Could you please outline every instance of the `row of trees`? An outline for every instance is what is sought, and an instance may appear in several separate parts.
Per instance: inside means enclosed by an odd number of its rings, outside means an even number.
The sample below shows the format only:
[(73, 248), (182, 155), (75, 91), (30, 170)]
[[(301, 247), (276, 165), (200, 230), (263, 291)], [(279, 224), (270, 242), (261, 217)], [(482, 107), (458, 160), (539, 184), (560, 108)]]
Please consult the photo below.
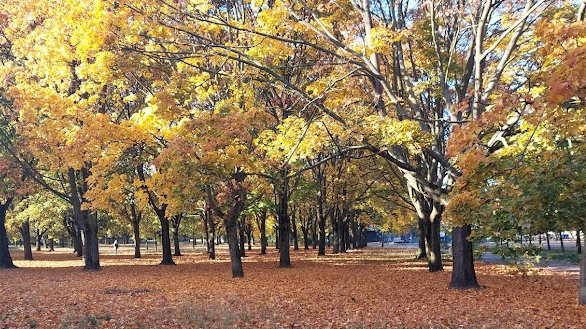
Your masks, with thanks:
[[(3, 119), (0, 137), (6, 166), (2, 209), (38, 186), (67, 202), (85, 242), (85, 269), (99, 269), (97, 210), (138, 221), (148, 210), (156, 214), (162, 228), (163, 264), (172, 264), (169, 232), (174, 217), (202, 210), (205, 218), (220, 217), (227, 232), (234, 276), (243, 276), (238, 243), (238, 223), (243, 213), (264, 202), (274, 204), (279, 237), (280, 267), (290, 267), (289, 240), (292, 209), (303, 206), (315, 215), (322, 238), (328, 219), (339, 238), (349, 218), (361, 215), (406, 220), (415, 213), (420, 233), (420, 257), (426, 257), (431, 271), (443, 270), (438, 233), (442, 222), (452, 225), (454, 263), (450, 287), (477, 288), (472, 255), (472, 238), (483, 235), (502, 235), (501, 222), (547, 230), (550, 221), (584, 229), (584, 66), (584, 3), (549, 0), (503, 1), (334, 1), (272, 0), (262, 3), (243, 1), (86, 0), (82, 1), (53, 0), (40, 3), (21, 2), (0, 8), (2, 65), (0, 71)], [(326, 253), (320, 240), (319, 255)]]

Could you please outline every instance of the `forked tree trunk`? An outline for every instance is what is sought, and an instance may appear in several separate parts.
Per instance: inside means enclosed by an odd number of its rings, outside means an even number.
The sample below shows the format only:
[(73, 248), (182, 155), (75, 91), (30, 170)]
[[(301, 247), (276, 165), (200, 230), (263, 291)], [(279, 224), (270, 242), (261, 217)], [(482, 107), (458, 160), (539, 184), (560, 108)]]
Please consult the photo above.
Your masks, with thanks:
[(467, 224), (460, 227), (454, 227), (452, 231), (453, 239), (452, 243), (453, 263), (453, 268), (451, 280), (449, 287), (462, 289), (479, 288), (474, 268), (473, 255), (473, 248), (472, 243), (467, 239), (471, 233), (471, 226)]
[(430, 233), (426, 242), (427, 250), (428, 267), (430, 272), (435, 272), (443, 270), (443, 266), (441, 258), (441, 250), (440, 231), (441, 215), (443, 211), (443, 206), (439, 205), (439, 203), (435, 202), (434, 203), (433, 209), (430, 215), (430, 223), (428, 227), (430, 229)]
[(6, 213), (11, 202), (12, 202), (12, 198), (8, 198), (6, 202), (0, 205), (0, 268), (8, 269), (11, 268), (16, 268), (11, 257), (9, 250), (9, 243), (8, 239), (5, 225), (6, 217)]
[(27, 260), (33, 260), (32, 248), (31, 244), (30, 225), (30, 224), (29, 220), (26, 220), (22, 225), (20, 229), (20, 233), (21, 233), (23, 239), (24, 255), (24, 259)]

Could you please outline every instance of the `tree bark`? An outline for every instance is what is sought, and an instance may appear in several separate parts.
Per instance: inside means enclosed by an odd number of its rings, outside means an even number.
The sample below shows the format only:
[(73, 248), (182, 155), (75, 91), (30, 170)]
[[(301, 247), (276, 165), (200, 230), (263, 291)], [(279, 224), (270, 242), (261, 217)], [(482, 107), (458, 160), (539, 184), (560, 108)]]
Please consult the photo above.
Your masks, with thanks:
[(262, 255), (266, 254), (267, 245), (268, 243), (266, 235), (266, 226), (267, 210), (265, 209), (261, 209), (259, 214), (258, 215), (258, 219), (257, 224), (259, 228), (260, 234), (261, 246), (261, 250), (260, 254)]
[(158, 215), (161, 225), (161, 242), (162, 246), (163, 258), (160, 265), (176, 265), (172, 258), (170, 232), (170, 221), (166, 218), (164, 210), (162, 212), (160, 211), (157, 212), (157, 217)]
[(184, 214), (179, 214), (174, 216), (173, 217), (171, 223), (172, 224), (173, 232), (174, 252), (173, 256), (181, 256), (180, 246), (179, 241), (179, 228), (183, 215)]
[(230, 256), (232, 275), (233, 278), (238, 278), (244, 276), (241, 258), (237, 228), (237, 224), (238, 220), (232, 216), (228, 216), (228, 218), (224, 221), (226, 229)]
[(579, 230), (577, 230), (576, 235), (576, 241), (577, 253), (580, 254), (582, 253), (582, 246), (581, 239), (580, 234), (581, 236), (581, 231)]
[(244, 225), (245, 217), (241, 215), (241, 219), (237, 219), (238, 236), (239, 246), (240, 256), (242, 257), (246, 257), (245, 250), (245, 238)]
[(299, 250), (298, 232), (297, 228), (296, 215), (296, 210), (297, 209), (293, 208), (291, 217), (292, 235), (293, 233), (294, 246), (293, 250)]
[(468, 238), (471, 233), (471, 226), (467, 224), (460, 227), (454, 227), (452, 231), (453, 239), (452, 243), (453, 263), (453, 270), (449, 287), (454, 288), (462, 289), (479, 288), (474, 268), (473, 253), (473, 247)]
[(36, 232), (36, 251), (41, 251), (42, 249), (42, 234), (40, 230), (40, 229), (37, 228), (35, 234)]
[(32, 248), (31, 245), (30, 224), (29, 220), (27, 220), (21, 225), (20, 230), (20, 232), (22, 236), (23, 240), (24, 254), (24, 259), (27, 260), (33, 260)]
[(135, 251), (134, 252), (134, 258), (141, 258), (141, 253), (140, 248), (141, 244), (140, 237), (140, 221), (133, 221), (132, 226), (133, 226), (134, 240), (134, 247)]
[(11, 202), (12, 202), (12, 198), (8, 198), (4, 203), (0, 204), (0, 268), (8, 269), (11, 268), (16, 268), (11, 257), (9, 250), (9, 243), (8, 239), (5, 225), (6, 217), (6, 213)]
[(280, 256), (279, 263), (279, 267), (283, 268), (287, 268), (291, 267), (290, 252), (290, 233), (291, 229), (290, 224), (290, 219), (288, 214), (289, 192), (289, 181), (287, 177), (288, 170), (286, 167), (282, 169), (282, 180), (278, 186), (276, 186), (278, 197), (278, 214), (279, 252)]
[(419, 237), (417, 253), (415, 258), (418, 259), (425, 259), (427, 258), (426, 249), (427, 251), (426, 242), (426, 236), (427, 229), (425, 220), (423, 218), (419, 218), (418, 221), (418, 233)]
[(279, 229), (278, 227), (279, 235), (279, 252), (280, 256), (279, 263), (279, 267), (283, 268), (287, 268), (291, 267), (290, 254), (290, 233), (290, 220), (288, 214), (288, 195), (287, 188), (288, 187), (284, 186), (284, 191), (280, 191), (280, 198), (278, 215)]
[(443, 266), (441, 258), (440, 227), (441, 219), (441, 215), (443, 211), (443, 206), (436, 202), (433, 202), (433, 209), (430, 215), (430, 223), (428, 226), (430, 229), (430, 233), (428, 236), (428, 241), (426, 241), (427, 251), (428, 267), (430, 272), (435, 272), (443, 270)]

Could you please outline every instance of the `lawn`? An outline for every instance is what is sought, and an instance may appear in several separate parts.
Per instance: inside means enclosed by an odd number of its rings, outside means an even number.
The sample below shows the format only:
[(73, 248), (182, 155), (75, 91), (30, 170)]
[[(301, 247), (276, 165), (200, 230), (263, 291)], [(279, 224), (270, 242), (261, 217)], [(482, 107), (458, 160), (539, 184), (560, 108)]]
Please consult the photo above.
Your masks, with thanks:
[(103, 270), (98, 272), (81, 272), (82, 262), (69, 252), (34, 252), (35, 261), (22, 262), (22, 250), (11, 251), (19, 270), (0, 270), (0, 328), (316, 328), (586, 328), (586, 308), (577, 306), (578, 275), (574, 274), (540, 272), (527, 277), (510, 275), (506, 267), (478, 262), (476, 268), (481, 289), (465, 291), (448, 289), (451, 267), (440, 273), (429, 273), (424, 262), (411, 260), (413, 250), (406, 248), (369, 249), (317, 258), (315, 250), (292, 252), (293, 269), (279, 269), (277, 251), (271, 248), (268, 255), (260, 256), (257, 250), (248, 253), (244, 263), (245, 279), (231, 279), (227, 250), (219, 249), (217, 261), (208, 260), (202, 250), (185, 248), (185, 256), (175, 257), (178, 266), (158, 266), (160, 256), (150, 251), (141, 259), (133, 259), (130, 248), (121, 250), (121, 254), (113, 256), (111, 248), (105, 249), (101, 258)]

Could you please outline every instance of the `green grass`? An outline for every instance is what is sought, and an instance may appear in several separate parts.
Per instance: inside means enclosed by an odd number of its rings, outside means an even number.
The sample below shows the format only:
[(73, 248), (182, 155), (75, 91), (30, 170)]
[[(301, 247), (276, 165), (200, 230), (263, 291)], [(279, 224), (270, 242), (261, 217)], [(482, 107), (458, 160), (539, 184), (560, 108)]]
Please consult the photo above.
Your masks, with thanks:
[(545, 260), (551, 260), (562, 261), (571, 263), (575, 264), (579, 264), (580, 263), (581, 255), (576, 253), (575, 251), (569, 251), (563, 252), (560, 250), (553, 250), (549, 251), (547, 250), (543, 250), (540, 254), (541, 258)]

